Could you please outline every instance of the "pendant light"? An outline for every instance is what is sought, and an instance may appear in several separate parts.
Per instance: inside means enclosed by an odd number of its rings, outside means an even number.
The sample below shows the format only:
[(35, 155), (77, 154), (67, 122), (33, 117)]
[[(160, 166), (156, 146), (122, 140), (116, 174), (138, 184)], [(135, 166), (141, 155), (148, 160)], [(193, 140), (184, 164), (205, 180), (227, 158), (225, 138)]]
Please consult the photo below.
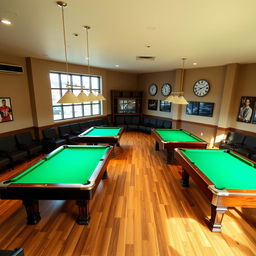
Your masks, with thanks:
[(79, 103), (80, 101), (73, 93), (71, 90), (71, 85), (69, 84), (68, 77), (69, 72), (68, 71), (67, 51), (66, 40), (65, 25), (64, 12), (64, 8), (67, 7), (67, 3), (66, 3), (62, 1), (58, 1), (56, 2), (59, 7), (61, 7), (62, 11), (62, 20), (63, 32), (64, 44), (65, 56), (65, 60), (67, 79), (67, 84), (66, 82), (67, 92), (61, 98), (57, 103), (62, 103), (60, 104), (67, 103)]
[(180, 83), (180, 91), (176, 92), (172, 92), (170, 96), (165, 99), (165, 101), (171, 102), (175, 104), (188, 104), (187, 100), (185, 99), (183, 95), (184, 95), (183, 88), (184, 80), (184, 66), (186, 58), (182, 58), (182, 65), (183, 67), (182, 67)]
[[(86, 33), (86, 45), (87, 59), (87, 63), (89, 79), (89, 87), (91, 90), (91, 80), (90, 63), (89, 46), (89, 36), (88, 32), (91, 27), (86, 25), (82, 27), (85, 29)], [(86, 101), (93, 101), (106, 100), (104, 96), (103, 95), (99, 93), (96, 96), (90, 89), (90, 92), (88, 96)]]

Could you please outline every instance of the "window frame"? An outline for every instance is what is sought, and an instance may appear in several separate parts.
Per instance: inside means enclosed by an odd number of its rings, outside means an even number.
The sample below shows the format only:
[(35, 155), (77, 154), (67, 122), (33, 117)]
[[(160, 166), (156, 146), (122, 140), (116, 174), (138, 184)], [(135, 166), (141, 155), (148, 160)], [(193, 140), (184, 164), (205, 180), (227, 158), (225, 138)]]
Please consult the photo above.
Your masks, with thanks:
[[(67, 75), (71, 85), (71, 88), (70, 88), (72, 92), (80, 92), (82, 88), (83, 84), (83, 77), (85, 77), (89, 78), (89, 90), (95, 92), (102, 93), (102, 77), (97, 75), (88, 75), (84, 74), (70, 73), (54, 71), (50, 71), (49, 74), (50, 83), (51, 97), (52, 110), (53, 116), (53, 120), (57, 122), (59, 121), (77, 119), (81, 118), (94, 116), (98, 116), (102, 115), (103, 111), (103, 106), (102, 101), (85, 102), (72, 104), (67, 103), (63, 104), (54, 104), (53, 91), (59, 91), (59, 94), (61, 98), (65, 93), (67, 89), (67, 88), (63, 86), (64, 82), (62, 82), (62, 77), (63, 75)], [(52, 83), (51, 74), (56, 74), (58, 77), (58, 87), (52, 87)], [(64, 111), (65, 107), (69, 107), (71, 106), (72, 108), (72, 117), (65, 118), (65, 116)], [(78, 117), (75, 116), (75, 106), (81, 106), (82, 111), (82, 115)], [(80, 85), (76, 86), (73, 85), (73, 76), (79, 76), (80, 78)], [(98, 80), (98, 88), (96, 89), (92, 89), (92, 78), (97, 78)], [(61, 118), (55, 120), (56, 116), (54, 113), (55, 109), (55, 108), (60, 108), (60, 112)], [(85, 105), (90, 106), (90, 114), (88, 115), (85, 113), (84, 108)], [(95, 114), (93, 114), (93, 106), (96, 106), (94, 105), (98, 105), (98, 107), (99, 113)], [(85, 93), (88, 89), (84, 89)]]

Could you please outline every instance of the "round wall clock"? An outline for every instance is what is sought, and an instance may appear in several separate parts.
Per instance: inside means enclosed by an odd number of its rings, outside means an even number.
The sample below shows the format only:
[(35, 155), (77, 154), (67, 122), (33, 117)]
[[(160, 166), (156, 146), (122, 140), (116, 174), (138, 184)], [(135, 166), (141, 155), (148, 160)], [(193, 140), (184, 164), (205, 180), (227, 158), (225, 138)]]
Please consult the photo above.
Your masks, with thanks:
[(151, 96), (155, 96), (157, 93), (158, 88), (156, 84), (153, 84), (149, 86), (149, 93)]
[(202, 79), (200, 80), (199, 80), (195, 83), (193, 87), (193, 91), (196, 96), (202, 97), (208, 94), (209, 90), (210, 90), (210, 86), (209, 82), (203, 79)]
[(170, 84), (166, 83), (164, 84), (163, 84), (161, 88), (161, 92), (163, 96), (169, 96), (172, 91), (172, 86)]

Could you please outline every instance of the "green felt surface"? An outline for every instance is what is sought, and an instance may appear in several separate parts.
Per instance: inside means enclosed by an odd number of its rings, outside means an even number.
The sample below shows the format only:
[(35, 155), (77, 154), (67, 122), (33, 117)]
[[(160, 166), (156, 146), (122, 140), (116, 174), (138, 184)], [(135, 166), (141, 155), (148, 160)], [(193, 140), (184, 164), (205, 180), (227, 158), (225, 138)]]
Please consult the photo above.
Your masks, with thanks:
[(105, 146), (100, 147), (79, 147), (65, 148), (59, 151), (47, 160), (43, 160), (33, 166), (11, 180), (11, 183), (47, 183), (51, 184), (55, 183), (86, 184), (101, 159), (105, 153), (110, 147)]
[(182, 151), (189, 159), (192, 162), (207, 176), (218, 189), (224, 189), (222, 188), (231, 189), (256, 189), (256, 169), (251, 162), (247, 161), (235, 154), (226, 152), (223, 150), (200, 150), (182, 149)]
[(183, 130), (169, 129), (156, 129), (156, 132), (161, 136), (164, 141), (168, 141), (183, 142), (201, 142), (204, 141), (194, 136)]
[(83, 132), (81, 135), (84, 136), (117, 136), (119, 132), (121, 129), (122, 128), (114, 127), (94, 127), (92, 130)]

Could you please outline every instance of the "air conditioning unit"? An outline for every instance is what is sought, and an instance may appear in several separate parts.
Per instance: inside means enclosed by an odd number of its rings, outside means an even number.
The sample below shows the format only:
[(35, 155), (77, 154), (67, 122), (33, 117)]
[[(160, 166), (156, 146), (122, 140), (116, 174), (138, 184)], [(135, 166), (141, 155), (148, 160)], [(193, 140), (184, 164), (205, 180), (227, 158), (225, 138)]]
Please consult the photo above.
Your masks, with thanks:
[(0, 72), (10, 73), (17, 74), (22, 74), (23, 72), (23, 68), (24, 67), (10, 64), (4, 64), (0, 63)]

